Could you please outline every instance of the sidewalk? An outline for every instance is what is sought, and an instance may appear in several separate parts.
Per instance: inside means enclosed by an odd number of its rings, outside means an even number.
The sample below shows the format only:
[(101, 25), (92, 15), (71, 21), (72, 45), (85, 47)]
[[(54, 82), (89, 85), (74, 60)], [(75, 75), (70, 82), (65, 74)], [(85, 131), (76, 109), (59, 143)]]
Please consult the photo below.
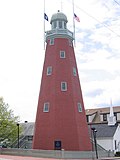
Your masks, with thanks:
[[(59, 160), (61, 159), (49, 158), (45, 158), (33, 157), (19, 156), (4, 155), (3, 155), (0, 155), (0, 160)], [(106, 158), (102, 158), (97, 160), (120, 160), (120, 157), (108, 157)], [(91, 159), (65, 159), (68, 160), (93, 160)], [(94, 160), (96, 160), (95, 158)]]

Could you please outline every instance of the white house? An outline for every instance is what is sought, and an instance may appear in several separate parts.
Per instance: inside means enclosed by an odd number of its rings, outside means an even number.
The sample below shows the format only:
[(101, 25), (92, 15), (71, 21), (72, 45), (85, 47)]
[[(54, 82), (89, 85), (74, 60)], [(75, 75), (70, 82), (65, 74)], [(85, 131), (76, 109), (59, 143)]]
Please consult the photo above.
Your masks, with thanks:
[[(97, 144), (98, 144), (104, 148), (104, 149), (114, 151), (114, 154), (116, 151), (120, 151), (120, 106), (116, 106), (118, 107), (112, 107), (113, 113), (111, 113), (111, 107), (101, 108), (91, 109), (87, 109), (86, 111), (86, 115), (89, 128), (93, 127), (97, 130), (96, 134)], [(112, 120), (114, 121), (111, 121)]]
[[(89, 129), (91, 129), (93, 127), (95, 128), (97, 132), (96, 131), (96, 136), (97, 144), (104, 148), (104, 149), (108, 151), (111, 150), (109, 151), (114, 151), (115, 154), (117, 152), (115, 151), (120, 151), (120, 124), (117, 124), (113, 126), (108, 126), (108, 124), (107, 123), (103, 123), (101, 124), (93, 124), (89, 125)], [(91, 138), (93, 139), (93, 137), (91, 134)], [(92, 135), (92, 132), (91, 133)]]

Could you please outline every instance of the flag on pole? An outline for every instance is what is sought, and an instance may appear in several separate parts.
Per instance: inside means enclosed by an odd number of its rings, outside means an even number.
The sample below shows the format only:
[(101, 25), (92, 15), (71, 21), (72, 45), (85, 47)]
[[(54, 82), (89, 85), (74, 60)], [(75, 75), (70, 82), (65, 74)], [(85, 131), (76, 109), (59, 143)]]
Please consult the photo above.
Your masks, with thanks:
[(74, 19), (78, 22), (80, 22), (80, 18), (74, 13)]
[(44, 19), (48, 21), (49, 21), (48, 17), (46, 13), (44, 13)]

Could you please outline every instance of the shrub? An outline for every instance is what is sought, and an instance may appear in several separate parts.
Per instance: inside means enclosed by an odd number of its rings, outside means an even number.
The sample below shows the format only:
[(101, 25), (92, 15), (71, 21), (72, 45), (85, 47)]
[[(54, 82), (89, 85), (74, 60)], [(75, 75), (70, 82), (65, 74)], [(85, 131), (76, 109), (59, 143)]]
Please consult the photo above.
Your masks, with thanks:
[(120, 151), (117, 151), (115, 154), (116, 157), (120, 157)]

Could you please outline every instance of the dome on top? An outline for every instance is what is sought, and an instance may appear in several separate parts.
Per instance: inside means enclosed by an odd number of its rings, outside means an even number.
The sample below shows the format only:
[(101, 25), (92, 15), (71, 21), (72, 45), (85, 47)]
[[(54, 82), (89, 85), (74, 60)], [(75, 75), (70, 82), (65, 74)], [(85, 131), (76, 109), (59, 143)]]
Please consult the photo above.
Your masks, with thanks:
[(68, 22), (67, 18), (65, 14), (59, 11), (58, 12), (52, 15), (51, 19), (50, 24), (52, 24), (52, 22), (58, 20), (62, 20), (66, 22), (67, 23)]

